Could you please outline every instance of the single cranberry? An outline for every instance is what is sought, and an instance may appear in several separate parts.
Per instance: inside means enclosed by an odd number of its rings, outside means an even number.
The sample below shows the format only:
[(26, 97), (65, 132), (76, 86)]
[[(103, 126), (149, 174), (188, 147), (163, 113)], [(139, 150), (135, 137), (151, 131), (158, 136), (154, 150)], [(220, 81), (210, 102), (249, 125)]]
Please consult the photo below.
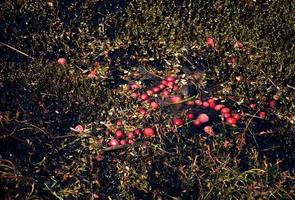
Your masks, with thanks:
[(132, 132), (128, 132), (127, 135), (128, 139), (134, 139), (135, 137), (134, 133)]
[(147, 90), (146, 93), (148, 96), (152, 96), (154, 93), (154, 91), (152, 90)]
[(214, 109), (216, 111), (220, 111), (224, 106), (225, 105), (219, 104), (215, 106)]
[(162, 95), (164, 98), (168, 98), (170, 96), (170, 92), (168, 90), (164, 90), (162, 93)]
[(61, 65), (65, 65), (67, 62), (65, 58), (59, 58), (57, 61), (57, 63)]
[(184, 125), (184, 121), (180, 118), (175, 118), (172, 120), (172, 124), (176, 126), (180, 126)]
[(202, 123), (205, 123), (209, 121), (209, 116), (207, 114), (203, 113), (201, 113), (198, 117), (197, 119)]
[(169, 82), (174, 82), (176, 79), (176, 77), (172, 76), (168, 76), (164, 79)]
[(147, 113), (145, 109), (144, 108), (140, 108), (139, 111), (139, 112), (141, 115), (145, 115)]
[(224, 107), (220, 110), (221, 114), (225, 115), (223, 114), (227, 113), (230, 113), (231, 110), (227, 107)]
[(269, 103), (269, 107), (273, 109), (274, 109), (276, 105), (276, 101), (275, 100), (271, 100)]
[(127, 143), (128, 142), (124, 139), (120, 141), (121, 146), (122, 145), (126, 145)]
[(186, 104), (189, 106), (194, 106), (195, 105), (194, 101), (190, 100), (192, 101), (188, 101)]
[(186, 118), (190, 120), (194, 119), (194, 114), (192, 113), (187, 113), (186, 116)]
[(208, 134), (209, 136), (213, 136), (214, 134), (213, 128), (210, 126), (205, 126), (204, 128), (204, 132)]
[(215, 109), (215, 105), (216, 106), (214, 102), (210, 103), (209, 102), (209, 106), (211, 109)]
[(172, 96), (170, 100), (172, 103), (176, 103), (174, 104), (181, 102), (183, 99), (181, 97), (177, 96), (173, 96), (173, 98)]
[(108, 143), (109, 143), (110, 146), (118, 146), (119, 145), (119, 141), (117, 139), (113, 138), (114, 139), (110, 139)]
[(215, 103), (215, 100), (212, 98), (211, 98), (207, 100), (209, 104), (211, 103)]
[(195, 104), (196, 106), (200, 106), (204, 103), (200, 100), (195, 100)]
[(166, 85), (162, 84), (161, 83), (158, 87), (162, 90), (162, 89), (166, 88)]
[(161, 91), (160, 87), (157, 86), (152, 89), (154, 93), (157, 93)]
[(202, 123), (197, 119), (193, 121), (193, 124), (196, 126), (201, 126)]
[(241, 115), (237, 113), (236, 113), (234, 114), (233, 115), (233, 119), (234, 117), (237, 121), (241, 119)]
[(229, 113), (225, 113), (224, 112), (223, 117), (226, 119), (231, 117), (231, 114)]
[(226, 122), (234, 126), (236, 125), (237, 121), (235, 118), (231, 117), (227, 118), (226, 117)]
[(257, 104), (253, 103), (252, 103), (248, 105), (250, 106), (249, 107), (253, 109), (256, 108)]
[(115, 133), (115, 137), (118, 139), (122, 139), (124, 137), (124, 133), (121, 129), (117, 129)]
[(210, 47), (214, 47), (215, 45), (214, 39), (210, 37), (208, 37), (207, 40), (207, 46)]
[(154, 136), (155, 132), (153, 128), (145, 128), (143, 132), (145, 137), (154, 137), (155, 135)]
[(144, 101), (148, 99), (148, 95), (144, 93), (145, 94), (142, 94), (140, 98), (142, 98), (140, 99)]
[(135, 92), (133, 92), (132, 94), (131, 92), (131, 97), (135, 98), (139, 97), (140, 94)]
[(240, 41), (236, 41), (234, 45), (234, 48), (237, 48), (242, 49), (243, 47), (243, 43)]
[(119, 120), (116, 122), (117, 127), (118, 126), (122, 126), (123, 125), (123, 121)]
[(137, 83), (132, 83), (130, 86), (131, 90), (136, 90), (140, 88), (139, 84)]
[(159, 104), (155, 102), (151, 102), (150, 105), (152, 109), (158, 109), (159, 108)]
[(260, 111), (258, 115), (259, 115), (260, 118), (265, 119), (267, 114), (265, 111)]
[(142, 130), (138, 128), (133, 131), (135, 135), (140, 135), (142, 132)]

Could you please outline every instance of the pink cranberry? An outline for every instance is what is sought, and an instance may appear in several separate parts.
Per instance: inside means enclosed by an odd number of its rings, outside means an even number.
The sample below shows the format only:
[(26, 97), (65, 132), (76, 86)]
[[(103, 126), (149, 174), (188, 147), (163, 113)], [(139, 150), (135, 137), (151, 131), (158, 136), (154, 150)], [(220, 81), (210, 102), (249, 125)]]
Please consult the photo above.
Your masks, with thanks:
[(172, 90), (175, 91), (176, 91), (180, 88), (178, 86), (174, 85)]
[(148, 99), (148, 95), (144, 93), (145, 94), (142, 94), (140, 98), (142, 98), (140, 99), (144, 101)]
[(130, 86), (131, 90), (136, 90), (140, 88), (139, 84), (137, 83), (132, 83)]
[(166, 88), (166, 85), (162, 84), (161, 83), (158, 87), (162, 90), (162, 89)]
[(173, 88), (174, 84), (174, 82), (168, 82), (167, 85), (169, 88)]
[(198, 117), (197, 119), (202, 123), (205, 123), (209, 121), (209, 116), (207, 114), (203, 113), (201, 113)]
[(150, 105), (152, 109), (158, 109), (159, 108), (159, 104), (155, 102), (151, 102)]
[(174, 82), (176, 79), (176, 77), (172, 76), (168, 76), (164, 79), (168, 82)]
[(166, 86), (167, 86), (168, 81), (164, 80), (162, 80), (161, 83), (162, 84)]
[(209, 99), (208, 100), (209, 105), (211, 103), (215, 103), (215, 100), (213, 98), (211, 98)]
[(226, 119), (231, 117), (231, 114), (229, 113), (225, 113), (224, 112), (223, 117)]
[(173, 103), (176, 103), (174, 104), (181, 102), (182, 100), (182, 98), (178, 96), (175, 96), (171, 97), (170, 101)]
[(220, 111), (223, 116), (225, 113), (230, 113), (231, 110), (227, 107), (223, 107)]
[(193, 121), (193, 124), (196, 126), (201, 126), (202, 123), (197, 119)]
[(253, 109), (255, 109), (257, 105), (258, 104), (252, 103), (248, 105), (250, 106), (249, 107)]
[(235, 126), (237, 122), (238, 121), (234, 118), (232, 117), (228, 117), (230, 118), (226, 118), (226, 122), (232, 125), (233, 126)]
[(210, 37), (208, 37), (207, 40), (207, 46), (210, 47), (214, 47), (215, 45), (214, 39)]
[(152, 89), (154, 93), (156, 93), (160, 92), (161, 88), (160, 90), (160, 87), (156, 87), (158, 86), (155, 87)]
[(119, 120), (116, 122), (117, 127), (118, 126), (122, 126), (123, 125), (123, 121)]
[(176, 126), (180, 126), (184, 125), (184, 121), (180, 118), (175, 118), (172, 120), (172, 124)]
[(224, 106), (225, 105), (219, 104), (215, 106), (214, 109), (216, 111), (217, 111), (221, 110)]
[(234, 117), (237, 121), (241, 119), (241, 115), (237, 113), (236, 113), (234, 114), (233, 115), (233, 119)]
[(212, 109), (215, 109), (215, 103), (213, 102), (211, 103), (209, 103), (209, 107)]
[(275, 100), (271, 100), (269, 103), (269, 107), (273, 109), (274, 109), (276, 105), (276, 101)]
[(200, 100), (195, 100), (195, 101), (196, 106), (200, 106), (204, 103)]
[(243, 43), (240, 41), (236, 41), (234, 45), (234, 48), (237, 48), (242, 49), (243, 47)]
[(186, 118), (190, 120), (194, 119), (194, 114), (191, 113), (187, 113), (186, 116)]
[(65, 58), (59, 58), (57, 61), (57, 63), (61, 65), (65, 65), (67, 62)]
[(146, 128), (145, 128), (143, 132), (145, 137), (154, 137), (155, 135), (154, 136), (155, 132), (153, 128), (148, 128), (150, 127)]
[(206, 108), (209, 107), (209, 103), (206, 101), (204, 101), (202, 105)]
[(119, 141), (117, 139), (113, 138), (114, 139), (110, 139), (108, 143), (109, 143), (110, 146), (118, 146), (119, 145)]
[(124, 133), (121, 129), (117, 129), (115, 133), (115, 137), (118, 139), (122, 139), (124, 137)]
[(205, 126), (204, 128), (204, 132), (208, 134), (209, 136), (213, 136), (214, 134), (213, 128), (210, 126)]
[(145, 109), (144, 108), (140, 108), (139, 111), (139, 112), (141, 115), (145, 115), (147, 113)]
[(142, 130), (138, 128), (133, 131), (135, 135), (140, 135), (142, 132)]
[(152, 90), (147, 90), (146, 93), (148, 96), (152, 96), (154, 93), (154, 91)]
[(128, 139), (134, 139), (135, 137), (134, 133), (132, 132), (128, 132), (127, 135)]
[(265, 111), (260, 111), (258, 115), (259, 115), (260, 118), (265, 119), (267, 114)]
[(135, 92), (133, 92), (132, 94), (131, 92), (131, 97), (135, 98), (139, 97), (140, 94)]
[(126, 145), (127, 143), (128, 142), (124, 139), (120, 141), (121, 146), (122, 145)]
[(75, 130), (76, 131), (80, 133), (84, 132), (85, 129), (84, 128), (82, 125), (78, 125), (74, 128)]
[(162, 93), (162, 95), (164, 98), (168, 98), (170, 96), (170, 92), (168, 90), (164, 90)]

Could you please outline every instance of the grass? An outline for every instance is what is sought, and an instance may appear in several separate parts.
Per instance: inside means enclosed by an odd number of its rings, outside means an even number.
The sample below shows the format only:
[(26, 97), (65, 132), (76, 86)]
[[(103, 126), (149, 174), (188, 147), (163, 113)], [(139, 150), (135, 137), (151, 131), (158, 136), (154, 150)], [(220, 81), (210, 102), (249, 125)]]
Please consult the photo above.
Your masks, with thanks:
[[(220, 0), (204, 2), (200, 1), (168, 2), (162, 0), (150, 1), (103, 1), (53, 1), (54, 8), (41, 1), (6, 1), (1, 3), (0, 14), (0, 134), (0, 192), (1, 199), (195, 199), (293, 199), (295, 195), (294, 188), (294, 133), (295, 87), (294, 48), (294, 3), (290, 1), (228, 1)], [(184, 105), (167, 104), (143, 117), (136, 112), (141, 107), (149, 108), (130, 97), (129, 84), (135, 81), (142, 82), (142, 92), (158, 83), (160, 78), (170, 74), (179, 75), (184, 73), (183, 66), (194, 72), (186, 75), (188, 80), (192, 80), (198, 89), (195, 95), (199, 98), (217, 97), (225, 100), (224, 104), (245, 114), (237, 127), (228, 126), (216, 117), (210, 122), (216, 133), (212, 138), (204, 134), (202, 128), (195, 128), (189, 122), (177, 129), (171, 127), (171, 118), (183, 115), (191, 108)], [(108, 149), (106, 142), (117, 127), (116, 120), (124, 121), (123, 129), (128, 131), (153, 125), (157, 131), (156, 138), (141, 137), (135, 144)], [(86, 125), (87, 131), (79, 133), (70, 130), (78, 124)], [(270, 100), (276, 95), (280, 98), (274, 109), (267, 108)], [(215, 48), (205, 47), (208, 36), (215, 39)], [(65, 57), (69, 63), (62, 66), (55, 63), (58, 57)], [(268, 114), (266, 119), (260, 119), (256, 114), (264, 109)], [(97, 72), (97, 78), (88, 78), (87, 74), (94, 68)], [(243, 43), (243, 49), (232, 48), (237, 39)], [(227, 63), (234, 55), (238, 61), (231, 65)], [(254, 110), (247, 106), (255, 102), (258, 106)], [(102, 24), (106, 28), (103, 34), (100, 28)], [(243, 77), (243, 81), (237, 81), (239, 77)]]

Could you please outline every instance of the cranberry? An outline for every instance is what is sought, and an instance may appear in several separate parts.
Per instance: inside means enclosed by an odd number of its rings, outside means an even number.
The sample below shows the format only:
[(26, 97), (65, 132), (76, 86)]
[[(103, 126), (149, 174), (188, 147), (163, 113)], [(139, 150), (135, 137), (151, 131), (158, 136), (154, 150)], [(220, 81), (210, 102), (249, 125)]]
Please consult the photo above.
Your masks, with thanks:
[(188, 101), (186, 104), (189, 106), (194, 106), (195, 105), (194, 101), (190, 100), (192, 101)]
[(132, 132), (128, 132), (127, 135), (128, 139), (134, 139), (135, 137), (134, 133)]
[(162, 90), (162, 89), (166, 88), (166, 85), (162, 84), (161, 83), (158, 87)]
[(119, 145), (119, 141), (117, 139), (113, 138), (114, 139), (110, 139), (108, 143), (109, 143), (110, 146), (118, 146)]
[(235, 118), (231, 117), (227, 118), (226, 117), (226, 122), (234, 126), (235, 124), (236, 126), (237, 120)]
[(142, 98), (140, 99), (144, 101), (148, 99), (148, 95), (144, 93), (145, 94), (142, 94), (140, 98)]
[(275, 96), (274, 94), (273, 99), (277, 101), (280, 99), (280, 96), (276, 95)]
[(239, 83), (243, 81), (244, 79), (244, 77), (242, 76), (236, 76), (236, 81)]
[(215, 109), (215, 103), (213, 102), (211, 103), (209, 103), (209, 107), (212, 109)]
[(122, 139), (124, 137), (124, 133), (121, 129), (117, 129), (115, 133), (115, 137), (118, 139)]
[(168, 81), (164, 80), (162, 80), (161, 83), (162, 84), (166, 86), (167, 86)]
[(150, 105), (152, 109), (158, 109), (159, 108), (159, 104), (155, 102), (151, 102)]
[(197, 119), (202, 123), (205, 123), (209, 121), (209, 116), (207, 114), (203, 113), (201, 113), (198, 117)]
[(131, 139), (129, 141), (128, 139), (128, 144), (134, 144), (135, 142), (135, 140)]
[(231, 114), (229, 113), (225, 113), (224, 112), (223, 117), (226, 119), (231, 117)]
[(195, 100), (195, 104), (198, 106), (200, 106), (204, 103), (200, 100)]
[(175, 91), (176, 91), (180, 88), (178, 86), (174, 85), (172, 90)]
[(258, 115), (259, 115), (260, 118), (265, 119), (267, 114), (266, 112), (262, 111), (260, 111)]
[(209, 136), (213, 136), (214, 134), (214, 132), (211, 126), (205, 126), (204, 128), (204, 132), (208, 134)]
[(210, 47), (214, 47), (215, 43), (213, 38), (209, 37), (207, 39), (207, 46)]
[(131, 97), (135, 98), (139, 97), (140, 94), (135, 92), (133, 92), (132, 94), (131, 92)]
[(241, 115), (237, 113), (236, 113), (234, 114), (233, 115), (233, 119), (234, 117), (237, 121), (241, 119)]
[(74, 128), (75, 130), (76, 131), (80, 133), (84, 132), (84, 127), (82, 125), (78, 125)]
[(184, 121), (180, 118), (175, 118), (172, 120), (172, 124), (176, 126), (180, 126), (184, 125)]
[(167, 85), (169, 88), (173, 88), (174, 84), (173, 82), (168, 82)]
[(141, 88), (140, 87), (138, 83), (132, 83), (130, 86), (131, 89), (134, 90)]
[(118, 126), (122, 126), (123, 125), (123, 121), (119, 120), (116, 122), (117, 127)]
[(276, 103), (276, 102), (277, 101), (273, 100), (269, 102), (269, 107), (273, 109), (274, 107), (275, 109)]
[(65, 65), (67, 62), (65, 58), (59, 58), (57, 61), (57, 63), (61, 65)]
[(142, 132), (142, 130), (138, 128), (133, 131), (135, 135), (140, 135)]
[(227, 113), (230, 113), (231, 110), (229, 108), (225, 107), (224, 107), (220, 110), (221, 114), (225, 115), (223, 114)]
[(177, 103), (181, 102), (182, 100), (182, 98), (178, 96), (174, 96), (172, 97), (171, 98), (171, 102), (176, 104)]
[(87, 76), (89, 78), (93, 78), (97, 77), (97, 71), (95, 69), (91, 71), (90, 72)]
[(215, 103), (215, 100), (212, 98), (211, 98), (207, 100), (209, 104), (211, 103)]
[(197, 119), (193, 121), (193, 124), (196, 126), (201, 126), (202, 123)]
[(174, 82), (176, 79), (176, 77), (172, 76), (168, 76), (164, 79), (168, 82)]
[(202, 104), (204, 108), (205, 106), (205, 108), (209, 107), (209, 103), (206, 101), (205, 100)]
[(153, 128), (145, 128), (143, 132), (145, 137), (154, 137), (155, 132)]
[(162, 95), (164, 98), (168, 98), (170, 96), (170, 92), (168, 90), (164, 90), (162, 93)]
[(224, 106), (225, 105), (219, 104), (215, 106), (214, 109), (216, 111), (217, 111), (221, 110)]
[(253, 109), (257, 107), (257, 104), (255, 103), (251, 103), (250, 102), (249, 107)]
[(124, 139), (120, 141), (121, 146), (122, 145), (126, 145), (127, 143), (128, 142)]
[(144, 108), (140, 108), (139, 111), (139, 112), (141, 115), (145, 115), (147, 113), (145, 109)]
[(154, 93), (154, 91), (152, 90), (147, 90), (146, 93), (148, 96), (152, 96)]
[(190, 120), (194, 119), (194, 114), (191, 113), (187, 113), (186, 116), (186, 118)]
[(157, 93), (161, 91), (160, 87), (156, 87), (158, 86), (155, 87), (152, 89), (154, 93)]

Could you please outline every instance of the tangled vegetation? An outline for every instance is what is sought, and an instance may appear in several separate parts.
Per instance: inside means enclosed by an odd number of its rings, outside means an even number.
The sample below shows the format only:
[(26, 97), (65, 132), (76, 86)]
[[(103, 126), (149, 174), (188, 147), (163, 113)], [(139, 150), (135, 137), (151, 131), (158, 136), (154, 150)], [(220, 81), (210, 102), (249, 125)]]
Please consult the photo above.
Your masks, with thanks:
[[(274, 1), (226, 0), (194, 1), (136, 0), (126, 1), (114, 0), (110, 1), (100, 0), (74, 1), (8, 0), (1, 3), (0, 10), (0, 183), (0, 199), (242, 199), (295, 199), (295, 152), (295, 120), (294, 11), (294, 2), (290, 0)], [(183, 80), (191, 84), (190, 96), (204, 101), (213, 97), (240, 114), (243, 118), (232, 128), (212, 112), (202, 108), (202, 112), (208, 112), (211, 120), (209, 125), (215, 128), (216, 135), (209, 136), (201, 129), (188, 122), (178, 127), (173, 126), (170, 121), (177, 117), (182, 119), (188, 111), (200, 112), (186, 104), (174, 105), (159, 100), (160, 95), (151, 98), (161, 106), (151, 111), (148, 105), (133, 98), (129, 86), (136, 81), (140, 86), (139, 91), (143, 93), (152, 88), (169, 75), (178, 77), (181, 86)], [(108, 140), (112, 138), (118, 127), (127, 132), (138, 128), (155, 127), (155, 137), (140, 136), (130, 144), (109, 147)], [(142, 107), (148, 111), (145, 116), (137, 111)], [(266, 117), (259, 115), (261, 111), (267, 113)], [(56, 61), (60, 58), (65, 58), (64, 63)], [(270, 105), (274, 98), (276, 103)]]

